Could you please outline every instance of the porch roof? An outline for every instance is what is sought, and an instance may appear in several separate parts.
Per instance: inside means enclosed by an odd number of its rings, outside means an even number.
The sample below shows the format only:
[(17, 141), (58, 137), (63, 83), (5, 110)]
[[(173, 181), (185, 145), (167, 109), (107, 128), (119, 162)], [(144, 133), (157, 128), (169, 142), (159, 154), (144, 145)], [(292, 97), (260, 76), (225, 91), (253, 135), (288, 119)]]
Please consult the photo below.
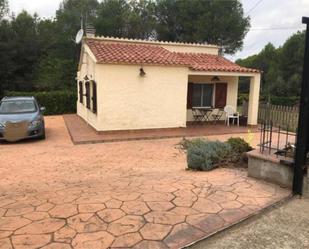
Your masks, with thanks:
[(190, 66), (189, 68), (194, 71), (207, 71), (226, 72), (230, 72), (251, 73), (259, 73), (260, 71), (256, 69), (253, 69), (240, 66), (236, 64), (221, 56), (208, 54), (204, 53), (178, 53), (178, 56)]
[(228, 60), (221, 56), (204, 53), (196, 53), (174, 52), (162, 47), (159, 43), (147, 44), (123, 42), (98, 39), (94, 38), (86, 38), (85, 42), (88, 46), (99, 64), (132, 64), (155, 65), (161, 65), (180, 66), (187, 67), (191, 70), (208, 72), (212, 71), (221, 72), (229, 72), (252, 73), (259, 73), (260, 70), (242, 67)]

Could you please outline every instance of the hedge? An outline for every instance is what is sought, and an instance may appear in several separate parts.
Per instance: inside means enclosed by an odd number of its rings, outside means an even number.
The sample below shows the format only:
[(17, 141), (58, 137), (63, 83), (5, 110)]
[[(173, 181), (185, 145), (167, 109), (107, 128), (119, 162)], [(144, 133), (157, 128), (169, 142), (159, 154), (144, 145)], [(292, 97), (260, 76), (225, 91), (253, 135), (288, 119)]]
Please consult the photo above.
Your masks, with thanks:
[(45, 115), (55, 115), (72, 113), (76, 113), (76, 107), (77, 95), (76, 91), (61, 91), (39, 92), (25, 92), (7, 91), (9, 92), (5, 92), (5, 96), (34, 96), (38, 102), (40, 106), (44, 106), (46, 108)]
[(238, 94), (237, 105), (240, 106), (242, 105), (244, 101), (248, 101), (249, 99), (249, 94), (247, 93), (240, 93)]
[(298, 96), (286, 97), (271, 96), (271, 104), (275, 105), (288, 106), (294, 106), (298, 104), (299, 104), (300, 98)]
[[(271, 104), (275, 105), (286, 106), (294, 106), (298, 104), (300, 99), (298, 96), (283, 97), (281, 96), (271, 96), (270, 99)], [(238, 96), (237, 103), (238, 101), (238, 106), (241, 106), (243, 102), (244, 101), (248, 101), (249, 99), (249, 94), (243, 93), (239, 93)], [(264, 96), (261, 95), (260, 100), (262, 102), (266, 102), (268, 101), (268, 97)]]

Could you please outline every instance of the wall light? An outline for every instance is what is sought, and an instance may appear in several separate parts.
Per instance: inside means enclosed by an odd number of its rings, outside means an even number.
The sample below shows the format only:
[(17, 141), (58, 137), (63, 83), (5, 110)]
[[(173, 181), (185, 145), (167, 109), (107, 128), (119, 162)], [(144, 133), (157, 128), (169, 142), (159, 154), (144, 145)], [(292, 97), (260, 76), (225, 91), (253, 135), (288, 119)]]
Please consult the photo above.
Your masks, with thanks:
[(210, 80), (216, 82), (220, 81), (220, 78), (217, 76), (215, 76)]
[(143, 77), (147, 74), (145, 72), (142, 66), (140, 69), (140, 76)]

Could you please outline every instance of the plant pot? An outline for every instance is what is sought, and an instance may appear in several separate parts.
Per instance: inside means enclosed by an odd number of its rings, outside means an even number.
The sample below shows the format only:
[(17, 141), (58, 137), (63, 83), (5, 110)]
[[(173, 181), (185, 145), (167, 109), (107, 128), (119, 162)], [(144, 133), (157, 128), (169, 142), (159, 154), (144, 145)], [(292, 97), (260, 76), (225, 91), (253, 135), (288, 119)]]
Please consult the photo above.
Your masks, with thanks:
[(248, 118), (247, 116), (240, 116), (239, 118), (239, 122), (240, 126), (247, 126)]

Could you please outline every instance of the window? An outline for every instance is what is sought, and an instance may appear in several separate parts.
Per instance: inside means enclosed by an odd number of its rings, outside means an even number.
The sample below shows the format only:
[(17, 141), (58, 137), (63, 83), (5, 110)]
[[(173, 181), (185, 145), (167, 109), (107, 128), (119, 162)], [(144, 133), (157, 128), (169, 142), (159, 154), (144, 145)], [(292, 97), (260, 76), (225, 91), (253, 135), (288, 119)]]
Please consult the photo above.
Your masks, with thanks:
[(89, 110), (91, 108), (90, 105), (91, 100), (90, 97), (90, 82), (86, 82), (85, 84), (86, 92), (86, 106)]
[(0, 102), (0, 114), (17, 114), (28, 113), (32, 113), (37, 111), (37, 107), (34, 101), (32, 100), (7, 100), (9, 101), (4, 101)]
[(192, 94), (192, 106), (195, 107), (212, 107), (213, 105), (213, 93), (214, 85), (212, 84), (195, 84), (193, 85)]
[(83, 83), (81, 80), (79, 83), (79, 101), (82, 105), (83, 103)]
[(95, 81), (92, 81), (92, 95), (93, 109), (92, 108), (93, 112), (93, 113), (97, 113), (97, 86)]

